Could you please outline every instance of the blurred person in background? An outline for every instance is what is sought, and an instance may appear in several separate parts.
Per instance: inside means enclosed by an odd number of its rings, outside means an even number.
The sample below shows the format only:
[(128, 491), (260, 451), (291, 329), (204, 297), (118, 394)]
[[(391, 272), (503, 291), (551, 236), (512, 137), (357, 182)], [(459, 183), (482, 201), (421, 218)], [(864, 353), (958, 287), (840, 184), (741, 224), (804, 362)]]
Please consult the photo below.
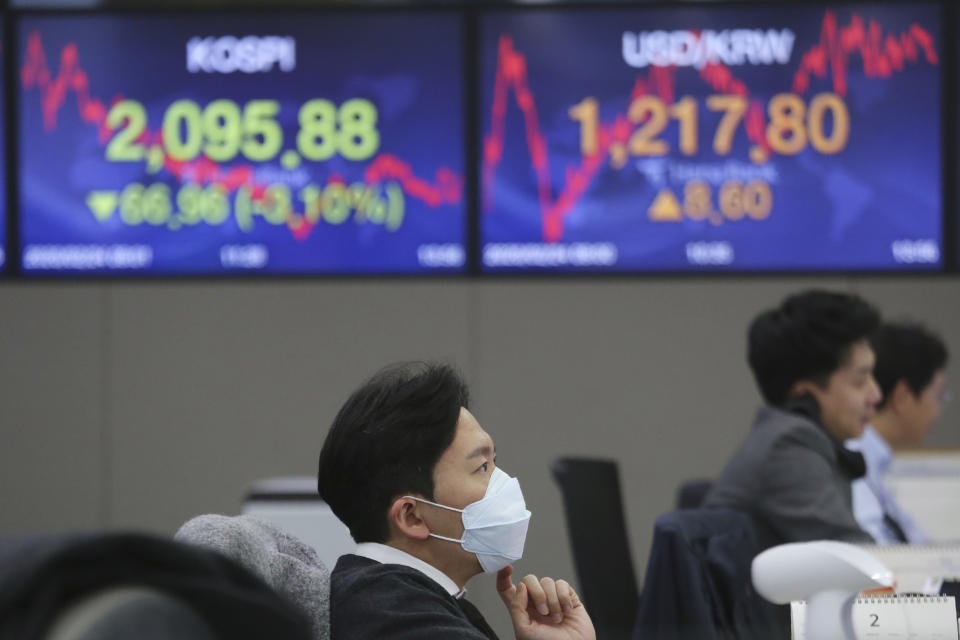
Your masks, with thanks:
[(875, 376), (883, 395), (876, 414), (861, 436), (845, 443), (848, 448), (862, 453), (867, 467), (866, 475), (853, 483), (853, 501), (855, 517), (862, 528), (870, 533), (881, 544), (920, 544), (928, 541), (928, 537), (896, 502), (884, 483), (884, 477), (891, 464), (894, 450), (917, 445), (924, 439), (940, 416), (943, 407), (949, 400), (946, 382), (947, 348), (941, 338), (919, 324), (888, 324), (883, 325), (871, 340), (876, 357)]
[(842, 446), (845, 440), (861, 436), (882, 396), (873, 374), (875, 359), (869, 339), (880, 326), (880, 316), (873, 306), (855, 295), (817, 290), (790, 295), (778, 307), (759, 313), (748, 329), (748, 362), (765, 403), (759, 410), (750, 431), (705, 498), (704, 506), (736, 509), (751, 514), (761, 548), (792, 542), (827, 539), (870, 544), (874, 539), (858, 525), (853, 513), (850, 483), (866, 473), (863, 456)]

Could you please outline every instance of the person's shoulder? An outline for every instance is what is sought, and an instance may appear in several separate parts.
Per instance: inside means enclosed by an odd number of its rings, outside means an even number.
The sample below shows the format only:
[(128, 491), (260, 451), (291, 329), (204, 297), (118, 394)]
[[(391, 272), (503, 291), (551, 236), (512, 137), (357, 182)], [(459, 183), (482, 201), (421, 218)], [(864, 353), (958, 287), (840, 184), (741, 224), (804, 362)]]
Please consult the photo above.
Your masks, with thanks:
[(763, 462), (773, 450), (797, 444), (816, 442), (820, 439), (822, 430), (809, 418), (774, 406), (764, 405), (759, 408), (751, 428), (743, 442), (738, 453), (738, 464)]
[(827, 453), (832, 449), (831, 441), (824, 429), (807, 416), (777, 407), (765, 406), (759, 411), (757, 422), (770, 444), (772, 448), (787, 447), (799, 445)]
[(396, 564), (382, 563), (355, 555), (340, 557), (332, 575), (330, 616), (332, 637), (353, 640), (418, 640), (424, 637), (440, 637), (455, 640), (486, 640), (482, 633), (467, 619), (454, 597), (427, 575), (413, 568)]
[(331, 576), (331, 585), (332, 597), (339, 601), (366, 593), (373, 594), (389, 593), (396, 597), (409, 594), (420, 599), (427, 597), (443, 599), (448, 595), (443, 588), (427, 575), (413, 568), (396, 564), (382, 563), (350, 553), (340, 557)]

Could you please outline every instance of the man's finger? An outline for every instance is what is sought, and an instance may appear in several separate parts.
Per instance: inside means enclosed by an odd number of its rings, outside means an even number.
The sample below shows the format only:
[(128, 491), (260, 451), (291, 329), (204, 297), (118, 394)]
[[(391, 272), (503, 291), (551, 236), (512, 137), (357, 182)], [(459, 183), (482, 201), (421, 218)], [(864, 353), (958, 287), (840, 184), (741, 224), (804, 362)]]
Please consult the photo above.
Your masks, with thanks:
[(531, 574), (524, 577), (523, 583), (526, 587), (529, 594), (530, 604), (543, 616), (548, 616), (550, 611), (545, 592), (536, 576)]
[(573, 608), (577, 607), (582, 606), (582, 602), (573, 587), (568, 585), (571, 595), (571, 603)]
[(511, 578), (513, 570), (512, 565), (508, 565), (497, 572), (497, 591), (502, 594), (505, 592), (511, 592), (511, 596), (515, 588)]
[(568, 611), (573, 608), (572, 599), (572, 592), (569, 584), (564, 580), (561, 579), (556, 581), (556, 588), (558, 600), (563, 611)]
[(562, 617), (562, 608), (559, 600), (555, 581), (551, 578), (545, 577), (540, 580), (541, 587), (543, 588), (550, 614)]
[(516, 594), (515, 603), (518, 610), (525, 611), (528, 603), (528, 592), (525, 584), (521, 582), (515, 590)]
[(530, 615), (527, 610), (528, 596), (526, 585), (522, 581), (515, 589), (511, 584), (511, 589), (514, 595), (511, 597), (506, 596), (504, 591), (500, 593), (503, 601), (507, 607), (510, 616), (515, 630), (523, 629), (530, 624)]
[(512, 609), (515, 605), (517, 590), (513, 583), (511, 578), (512, 572), (512, 567), (508, 566), (498, 571), (497, 575), (496, 588), (501, 599), (508, 608)]

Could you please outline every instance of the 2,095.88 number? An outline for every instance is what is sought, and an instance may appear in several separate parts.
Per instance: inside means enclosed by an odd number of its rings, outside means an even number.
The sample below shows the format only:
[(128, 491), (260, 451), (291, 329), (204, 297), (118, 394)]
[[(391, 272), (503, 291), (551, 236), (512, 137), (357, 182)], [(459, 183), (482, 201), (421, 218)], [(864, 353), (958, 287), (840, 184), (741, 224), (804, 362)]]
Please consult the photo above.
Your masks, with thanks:
[[(276, 100), (251, 100), (241, 108), (235, 101), (224, 99), (212, 101), (203, 108), (193, 100), (176, 100), (165, 110), (161, 130), (161, 142), (164, 152), (175, 161), (195, 160), (201, 153), (214, 162), (229, 162), (241, 154), (250, 161), (265, 162), (275, 158), (283, 146), (283, 131), (277, 120), (280, 107)], [(380, 134), (376, 127), (378, 114), (372, 102), (361, 97), (345, 101), (338, 107), (329, 100), (311, 99), (300, 107), (298, 115), (297, 150), (302, 157), (311, 161), (325, 161), (338, 154), (351, 161), (364, 161), (376, 153), (380, 144)], [(106, 159), (113, 162), (143, 161), (148, 149), (140, 142), (147, 127), (147, 113), (142, 103), (134, 100), (122, 100), (113, 105), (108, 114), (106, 124), (109, 129), (118, 130), (106, 148)]]

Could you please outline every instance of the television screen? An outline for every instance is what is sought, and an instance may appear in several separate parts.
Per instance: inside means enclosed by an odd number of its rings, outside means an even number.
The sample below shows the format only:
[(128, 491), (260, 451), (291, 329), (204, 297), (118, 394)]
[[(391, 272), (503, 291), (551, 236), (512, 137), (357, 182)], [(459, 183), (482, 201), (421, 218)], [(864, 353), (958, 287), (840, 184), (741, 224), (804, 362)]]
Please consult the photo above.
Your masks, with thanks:
[(22, 272), (189, 274), (247, 273), (334, 274), (457, 272), (463, 270), (465, 229), (461, 20), (450, 12), (278, 14), (28, 15), (19, 21), (20, 232)]
[(666, 8), (542, 9), (503, 11), (487, 14), (481, 24), (481, 258), (484, 271), (541, 270), (626, 272), (710, 270), (791, 271), (938, 269), (942, 265), (940, 7), (923, 3), (906, 5), (809, 5)]

